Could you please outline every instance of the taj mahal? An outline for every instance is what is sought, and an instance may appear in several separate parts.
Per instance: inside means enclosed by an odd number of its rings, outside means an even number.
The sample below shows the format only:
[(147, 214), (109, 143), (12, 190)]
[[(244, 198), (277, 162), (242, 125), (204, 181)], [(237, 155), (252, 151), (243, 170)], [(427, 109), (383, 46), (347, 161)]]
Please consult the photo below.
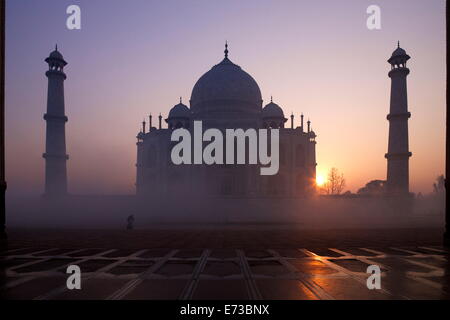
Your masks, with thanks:
[[(137, 135), (136, 170), (136, 193), (132, 196), (97, 196), (99, 206), (121, 211), (134, 210), (147, 217), (150, 208), (164, 218), (183, 214), (189, 222), (195, 214), (204, 213), (221, 221), (232, 221), (231, 213), (236, 214), (237, 220), (242, 221), (242, 212), (253, 216), (247, 220), (262, 221), (264, 214), (268, 221), (274, 218), (292, 221), (305, 214), (318, 212), (323, 203), (328, 202), (326, 213), (336, 210), (346, 212), (357, 208), (366, 215), (368, 211), (366, 204), (355, 198), (350, 198), (338, 204), (331, 198), (316, 201), (316, 133), (312, 130), (311, 121), (301, 114), (300, 121), (296, 122), (293, 114), (287, 116), (281, 107), (271, 98), (265, 105), (258, 84), (252, 76), (230, 60), (227, 43), (222, 60), (199, 78), (193, 87), (188, 107), (182, 99), (163, 117), (164, 112), (155, 119), (150, 115), (148, 121), (144, 120)], [(260, 175), (264, 164), (258, 163), (239, 164), (219, 161), (213, 165), (201, 163), (185, 164), (173, 163), (171, 153), (177, 143), (172, 140), (172, 134), (177, 130), (192, 133), (200, 121), (203, 133), (212, 129), (222, 132), (232, 130), (255, 130), (278, 133), (278, 159), (276, 174)], [(66, 149), (65, 125), (68, 119), (65, 113), (64, 93), (65, 69), (67, 63), (57, 48), (45, 60), (50, 68), (45, 72), (48, 80), (47, 113), (43, 116), (46, 122), (45, 179), (45, 198), (61, 198), (87, 202), (85, 206), (94, 210), (90, 202), (93, 198), (80, 198), (68, 192), (68, 185), (66, 164), (69, 158)], [(409, 198), (409, 159), (412, 154), (409, 149), (408, 132), (408, 122), (409, 118), (406, 81), (409, 70), (406, 65), (410, 57), (399, 44), (388, 60), (391, 69), (387, 72), (391, 82), (389, 125), (389, 138), (386, 156), (387, 162), (386, 199), (394, 197)], [(387, 212), (391, 206), (389, 201), (373, 200), (373, 212)], [(244, 139), (244, 144), (250, 145), (250, 139)], [(380, 205), (386, 205), (387, 209), (379, 209)], [(227, 154), (219, 155), (228, 159)], [(272, 149), (269, 142), (268, 150)]]
[[(163, 116), (159, 115), (158, 127), (153, 127), (151, 115), (149, 121), (149, 130), (146, 131), (146, 122), (137, 136), (137, 167), (136, 190), (139, 196), (161, 197), (165, 193), (178, 193), (216, 197), (307, 197), (314, 192), (316, 169), (315, 141), (316, 135), (311, 129), (311, 124), (309, 119), (305, 128), (303, 114), (299, 126), (294, 126), (294, 116), (291, 115), (290, 126), (286, 126), (287, 119), (282, 108), (272, 101), (264, 106), (260, 89), (256, 81), (246, 72), (228, 58), (228, 46), (226, 46), (224, 59), (201, 77), (193, 87), (189, 107), (181, 102), (172, 107), (166, 119), (167, 128), (162, 127)], [(170, 154), (174, 144), (170, 138), (172, 131), (177, 128), (184, 128), (192, 132), (194, 121), (202, 121), (203, 129), (216, 128), (223, 130), (228, 128), (255, 129), (262, 128), (279, 130), (279, 172), (272, 176), (260, 176), (259, 165), (174, 165), (170, 160)]]

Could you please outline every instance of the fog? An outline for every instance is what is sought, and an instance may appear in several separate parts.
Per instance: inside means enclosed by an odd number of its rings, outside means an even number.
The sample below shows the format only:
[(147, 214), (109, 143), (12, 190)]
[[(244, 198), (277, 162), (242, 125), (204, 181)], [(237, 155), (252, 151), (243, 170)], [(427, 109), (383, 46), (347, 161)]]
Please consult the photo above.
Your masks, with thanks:
[(273, 226), (286, 225), (307, 229), (334, 228), (357, 228), (442, 227), (444, 223), (444, 194), (434, 194), (423, 196), (406, 198), (347, 196), (315, 196), (308, 198), (249, 198), (230, 197), (224, 198), (183, 196), (182, 194), (167, 194), (163, 197), (117, 196), (69, 196), (59, 199), (51, 199), (40, 196), (9, 196), (7, 200), (7, 225), (12, 228), (88, 228), (125, 229), (127, 217), (131, 215), (135, 217), (134, 228), (139, 229), (156, 228), (162, 226), (246, 225), (253, 224)]

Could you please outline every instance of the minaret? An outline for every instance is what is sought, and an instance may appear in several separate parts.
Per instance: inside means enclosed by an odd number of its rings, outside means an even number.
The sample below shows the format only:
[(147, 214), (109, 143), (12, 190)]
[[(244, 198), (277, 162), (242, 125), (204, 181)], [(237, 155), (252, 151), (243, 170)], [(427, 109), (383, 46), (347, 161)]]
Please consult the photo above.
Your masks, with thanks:
[(399, 45), (388, 61), (391, 65), (391, 69), (388, 75), (391, 79), (390, 112), (387, 117), (389, 124), (389, 133), (388, 152), (385, 156), (387, 160), (387, 193), (391, 195), (404, 195), (409, 194), (409, 158), (413, 154), (409, 151), (408, 134), (408, 120), (411, 115), (408, 111), (407, 94), (407, 83), (406, 78), (410, 70), (406, 67), (406, 63), (410, 58)]
[(67, 180), (66, 163), (69, 157), (66, 153), (65, 130), (65, 123), (69, 120), (65, 115), (64, 92), (64, 82), (66, 76), (63, 70), (67, 64), (62, 55), (58, 50), (56, 45), (55, 49), (45, 61), (49, 64), (49, 68), (46, 74), (48, 78), (47, 113), (43, 116), (46, 123), (46, 150), (43, 156), (45, 160), (45, 196), (61, 196), (67, 194)]

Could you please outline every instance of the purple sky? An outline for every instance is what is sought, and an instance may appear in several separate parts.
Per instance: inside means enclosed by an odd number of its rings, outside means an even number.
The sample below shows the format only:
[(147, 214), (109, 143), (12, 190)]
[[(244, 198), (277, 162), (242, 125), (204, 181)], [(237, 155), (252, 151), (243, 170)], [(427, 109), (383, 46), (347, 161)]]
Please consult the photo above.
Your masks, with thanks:
[[(436, 176), (444, 172), (445, 58), (445, 2), (440, 0), (338, 1), (234, 1), (186, 0), (182, 1), (112, 0), (67, 1), (63, 0), (7, 0), (6, 104), (7, 176), (10, 193), (18, 192), (39, 194), (43, 191), (45, 122), (42, 117), (46, 107), (46, 58), (56, 43), (68, 62), (66, 86), (67, 144), (70, 157), (68, 164), (70, 191), (77, 193), (133, 193), (135, 180), (136, 136), (140, 123), (149, 113), (166, 115), (181, 95), (187, 103), (194, 84), (199, 77), (222, 59), (225, 39), (229, 41), (230, 59), (253, 76), (259, 84), (266, 104), (272, 96), (288, 116), (293, 110), (298, 124), (300, 112), (310, 117), (318, 138), (317, 150), (318, 174), (323, 176), (333, 166), (343, 172), (347, 180), (347, 189), (354, 191), (372, 179), (385, 179), (388, 124), (386, 117), (389, 107), (389, 66), (386, 61), (394, 49), (398, 40), (411, 57), (409, 65), (411, 72), (408, 81), (410, 118), (411, 191), (429, 192)], [(66, 25), (66, 8), (72, 4), (80, 5), (82, 12), (82, 30), (67, 30)], [(380, 5), (382, 30), (369, 31), (366, 27), (366, 8), (372, 4)]]

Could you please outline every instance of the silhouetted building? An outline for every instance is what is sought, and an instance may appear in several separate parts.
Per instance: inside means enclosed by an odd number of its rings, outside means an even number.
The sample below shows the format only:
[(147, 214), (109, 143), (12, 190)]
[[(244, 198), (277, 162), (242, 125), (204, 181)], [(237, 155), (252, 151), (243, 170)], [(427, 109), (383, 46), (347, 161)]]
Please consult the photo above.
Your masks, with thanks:
[(64, 82), (66, 76), (63, 70), (67, 63), (56, 47), (49, 57), (44, 60), (50, 65), (46, 75), (48, 78), (47, 114), (43, 115), (46, 122), (46, 150), (43, 156), (45, 160), (45, 195), (50, 196), (58, 196), (67, 194), (67, 181), (66, 162), (69, 156), (66, 154), (65, 131), (65, 123), (69, 120), (65, 115), (64, 92)]
[(388, 152), (385, 156), (387, 160), (387, 193), (391, 195), (404, 195), (409, 194), (409, 158), (413, 154), (409, 151), (408, 136), (408, 120), (411, 115), (408, 111), (407, 92), (407, 83), (406, 78), (409, 73), (409, 69), (405, 66), (410, 57), (398, 44), (398, 48), (393, 53), (388, 61), (392, 67), (388, 74), (391, 79), (390, 113), (387, 117), (389, 124), (389, 133)]
[[(315, 134), (312, 130), (310, 120), (305, 128), (302, 114), (300, 126), (294, 128), (294, 115), (291, 116), (290, 128), (285, 128), (286, 118), (282, 108), (271, 100), (264, 108), (260, 89), (256, 81), (246, 72), (228, 58), (228, 50), (226, 46), (224, 59), (201, 77), (193, 87), (190, 102), (190, 108), (181, 102), (171, 109), (166, 120), (168, 128), (162, 129), (162, 115), (159, 116), (158, 128), (153, 127), (151, 115), (149, 121), (149, 132), (145, 131), (145, 121), (141, 131), (137, 137), (137, 177), (136, 186), (138, 195), (157, 197), (170, 196), (176, 194), (189, 196), (196, 195), (225, 198), (230, 197), (304, 197), (314, 193), (316, 173)], [(171, 142), (172, 131), (177, 128), (184, 128), (190, 131), (193, 137), (193, 123), (196, 119), (202, 121), (203, 129), (216, 128), (220, 130), (239, 128), (244, 129), (276, 128), (280, 130), (280, 164), (278, 174), (271, 176), (260, 176), (260, 165), (230, 165), (226, 164), (202, 165), (174, 165), (171, 160), (171, 149), (176, 142)]]

